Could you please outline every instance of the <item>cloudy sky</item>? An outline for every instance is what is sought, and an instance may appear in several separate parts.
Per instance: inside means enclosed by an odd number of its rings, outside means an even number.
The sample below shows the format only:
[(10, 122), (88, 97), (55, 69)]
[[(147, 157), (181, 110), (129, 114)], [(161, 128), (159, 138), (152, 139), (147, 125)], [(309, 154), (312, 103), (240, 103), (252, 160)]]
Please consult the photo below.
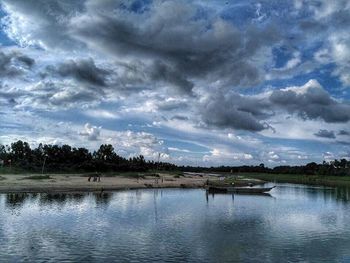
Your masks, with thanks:
[(157, 0), (0, 0), (0, 143), (7, 144), (19, 139), (25, 140), (35, 147), (38, 143), (67, 144), (95, 149), (102, 143), (111, 143), (119, 154), (127, 157), (142, 153), (147, 159), (155, 159), (160, 152), (162, 160), (187, 165), (235, 165), (264, 163), (269, 166), (288, 164), (302, 164), (313, 161), (319, 161), (350, 157), (350, 4), (348, 0), (243, 1)]

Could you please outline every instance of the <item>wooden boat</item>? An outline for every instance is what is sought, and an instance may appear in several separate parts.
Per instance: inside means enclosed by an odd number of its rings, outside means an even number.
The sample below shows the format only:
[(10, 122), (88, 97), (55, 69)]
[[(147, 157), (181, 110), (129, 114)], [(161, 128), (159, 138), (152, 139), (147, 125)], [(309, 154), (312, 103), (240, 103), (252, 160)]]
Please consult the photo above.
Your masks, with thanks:
[(253, 194), (264, 193), (268, 192), (276, 186), (264, 188), (260, 187), (236, 187), (228, 186), (230, 187), (222, 186), (209, 186), (208, 189), (209, 192), (213, 192), (230, 193), (242, 193), (249, 194), (249, 193)]

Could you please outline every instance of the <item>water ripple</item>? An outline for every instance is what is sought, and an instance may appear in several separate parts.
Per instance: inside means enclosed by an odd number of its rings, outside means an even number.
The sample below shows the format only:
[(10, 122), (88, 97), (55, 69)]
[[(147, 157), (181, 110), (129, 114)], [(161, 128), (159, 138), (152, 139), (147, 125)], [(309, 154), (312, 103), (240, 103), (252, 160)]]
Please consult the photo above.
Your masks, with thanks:
[(93, 194), (69, 195), (28, 194), (24, 195), (0, 195), (0, 262), (6, 262), (131, 262), (227, 262), (238, 261), (261, 262), (299, 261), (328, 262), (345, 261), (350, 258), (350, 207), (343, 199), (339, 201), (337, 194), (344, 191), (335, 191), (284, 184), (273, 190), (272, 197), (239, 195), (217, 195), (206, 198), (204, 190), (143, 190), (119, 192), (102, 196)]

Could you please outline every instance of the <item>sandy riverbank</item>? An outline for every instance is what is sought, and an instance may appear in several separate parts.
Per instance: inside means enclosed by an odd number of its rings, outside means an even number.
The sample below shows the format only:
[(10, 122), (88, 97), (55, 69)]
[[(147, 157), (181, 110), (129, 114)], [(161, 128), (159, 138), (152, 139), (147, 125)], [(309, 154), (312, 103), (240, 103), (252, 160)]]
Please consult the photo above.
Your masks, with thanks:
[(23, 192), (32, 193), (71, 192), (100, 192), (103, 188), (103, 191), (111, 191), (127, 189), (158, 188), (198, 188), (203, 187), (209, 176), (204, 176), (202, 177), (196, 176), (175, 178), (174, 175), (162, 173), (158, 174), (163, 178), (163, 183), (161, 178), (151, 176), (147, 176), (138, 180), (137, 178), (120, 176), (108, 177), (101, 177), (101, 182), (96, 182), (88, 181), (88, 177), (76, 174), (76, 175), (68, 174), (70, 175), (49, 175), (49, 179), (29, 179), (29, 175), (17, 175), (12, 174), (6, 175), (1, 175), (0, 182), (0, 193), (14, 193)]

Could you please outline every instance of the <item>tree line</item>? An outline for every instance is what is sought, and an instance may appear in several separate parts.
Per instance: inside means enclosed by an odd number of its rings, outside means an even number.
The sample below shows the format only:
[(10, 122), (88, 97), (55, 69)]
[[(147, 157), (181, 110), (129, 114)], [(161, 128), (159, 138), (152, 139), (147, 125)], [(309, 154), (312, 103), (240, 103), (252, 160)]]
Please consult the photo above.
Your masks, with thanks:
[(328, 162), (324, 161), (320, 164), (314, 163), (316, 162), (311, 162), (305, 165), (295, 166), (291, 166), (285, 165), (281, 166), (277, 166), (273, 168), (266, 167), (263, 163), (259, 165), (255, 166), (230, 166), (208, 167), (197, 167), (185, 166), (179, 167), (181, 171), (194, 172), (206, 172), (213, 173), (217, 172), (224, 173), (231, 173), (235, 174), (240, 173), (259, 173), (282, 174), (309, 175), (332, 176), (350, 176), (350, 160), (342, 159), (340, 160), (335, 160)]
[(163, 162), (148, 161), (141, 155), (130, 158), (126, 158), (118, 155), (112, 145), (108, 144), (102, 144), (98, 150), (91, 152), (85, 148), (78, 148), (67, 145), (61, 145), (39, 144), (37, 148), (32, 149), (28, 143), (20, 140), (9, 145), (0, 145), (0, 166), (12, 169), (17, 169), (30, 172), (53, 172), (57, 173), (66, 172), (122, 172), (133, 171), (144, 172), (150, 170), (157, 170), (191, 172), (211, 172), (234, 173), (263, 173), (286, 174), (320, 175), (324, 176), (328, 175), (339, 176), (350, 176), (350, 160), (343, 159), (326, 162), (319, 164), (312, 162), (305, 165), (295, 166), (291, 166), (285, 165), (272, 168), (266, 167), (263, 163), (256, 166), (230, 166), (208, 167), (178, 166), (174, 164)]
[(170, 170), (175, 170), (176, 166), (169, 163), (148, 161), (141, 155), (130, 158), (124, 158), (116, 153), (113, 146), (109, 144), (102, 144), (97, 151), (90, 152), (89, 149), (72, 147), (68, 145), (61, 145), (39, 144), (37, 148), (32, 149), (28, 143), (20, 140), (9, 145), (0, 145), (0, 161), (3, 167), (14, 169), (24, 170), (30, 172), (53, 172), (57, 173), (64, 172), (110, 172), (145, 171), (153, 169)]

